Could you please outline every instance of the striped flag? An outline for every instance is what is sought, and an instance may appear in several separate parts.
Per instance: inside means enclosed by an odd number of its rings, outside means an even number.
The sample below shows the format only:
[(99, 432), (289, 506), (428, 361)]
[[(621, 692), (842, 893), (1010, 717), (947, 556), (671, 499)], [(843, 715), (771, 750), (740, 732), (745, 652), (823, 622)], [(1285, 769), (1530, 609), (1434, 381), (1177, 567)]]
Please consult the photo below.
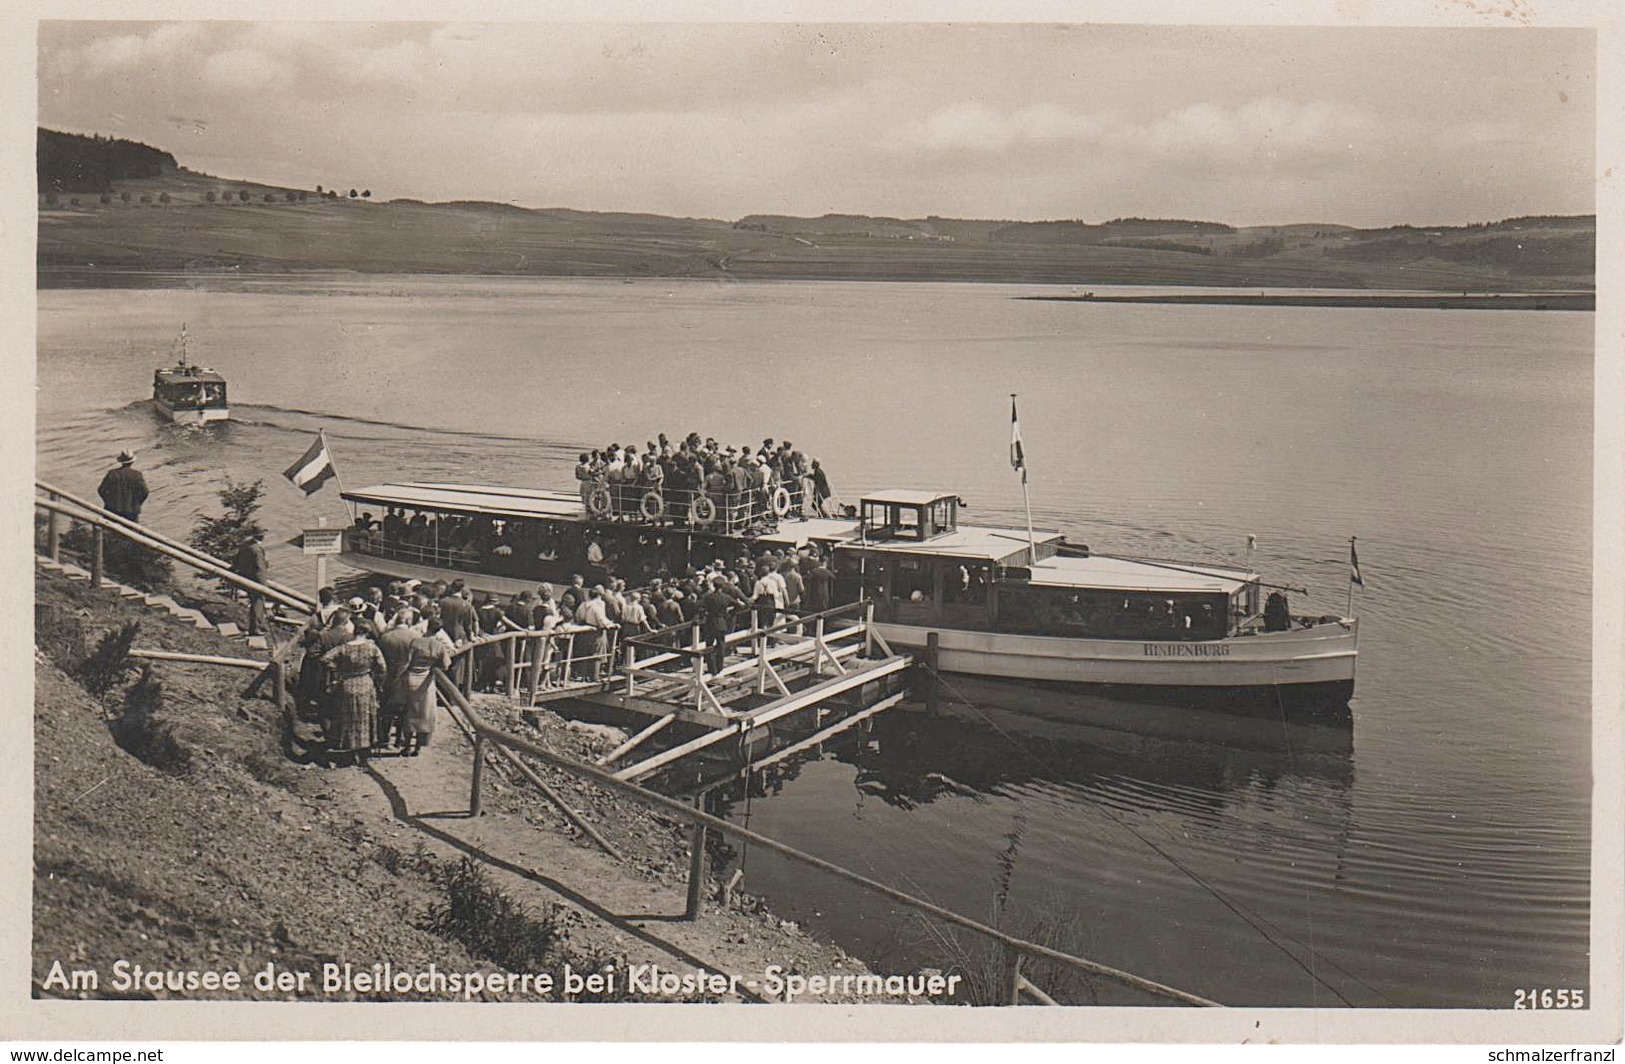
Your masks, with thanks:
[(1355, 545), (1355, 539), (1351, 536), (1350, 543), (1350, 585), (1364, 587)]
[(1010, 460), (1013, 470), (1021, 474), (1023, 484), (1027, 483), (1027, 473), (1025, 463), (1024, 453), (1016, 407), (1016, 396), (1012, 394), (1012, 435), (1010, 449)]
[(285, 471), (285, 477), (308, 496), (319, 490), (328, 480), (336, 475), (336, 470), (332, 461), (323, 432), (319, 430), (317, 439), (297, 461)]

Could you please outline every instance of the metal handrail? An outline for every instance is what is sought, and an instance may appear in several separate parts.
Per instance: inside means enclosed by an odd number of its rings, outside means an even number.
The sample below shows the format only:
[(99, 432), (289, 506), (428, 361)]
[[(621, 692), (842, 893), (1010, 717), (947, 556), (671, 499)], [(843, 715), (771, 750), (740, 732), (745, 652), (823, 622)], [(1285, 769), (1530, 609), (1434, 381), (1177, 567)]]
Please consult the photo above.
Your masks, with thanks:
[[(1219, 1007), (1217, 1002), (1117, 969), (1020, 938), (763, 835), (619, 778), (597, 766), (577, 761), (486, 724), (448, 676), (434, 668), (443, 690), (455, 701), (476, 733), (476, 759), (471, 792), (471, 811), (478, 813), (484, 741), (530, 755), (560, 770), (628, 796), (645, 805), (690, 823), (700, 832), (710, 830), (766, 848), (792, 860), (830, 874), (916, 910), (997, 941), (1005, 950), (1011, 1002), (1028, 988), (1021, 986), (1020, 960), (1024, 955), (1046, 959), (1170, 1000), (1194, 1006)], [(692, 882), (689, 897), (695, 897)], [(695, 842), (703, 845), (703, 834)]]
[(309, 612), (315, 609), (315, 603), (300, 596), (292, 595), (231, 571), (224, 562), (196, 552), (180, 550), (150, 535), (141, 526), (123, 527), (105, 519), (103, 515), (84, 511), (82, 507), (37, 498), (33, 501), (36, 507), (89, 524), (156, 551), (181, 563), (301, 612)]

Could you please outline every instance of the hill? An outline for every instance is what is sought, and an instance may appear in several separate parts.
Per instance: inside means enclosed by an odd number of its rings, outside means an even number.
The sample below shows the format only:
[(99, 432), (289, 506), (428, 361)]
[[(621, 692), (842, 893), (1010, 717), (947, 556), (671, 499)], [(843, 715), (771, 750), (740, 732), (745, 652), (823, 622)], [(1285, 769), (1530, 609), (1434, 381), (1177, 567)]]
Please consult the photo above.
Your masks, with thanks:
[[(43, 162), (37, 262), (42, 286), (128, 284), (133, 274), (326, 271), (524, 275), (836, 280), (965, 281), (1099, 285), (1121, 284), (1503, 291), (1591, 288), (1594, 284), (1595, 220), (1592, 216), (1529, 217), (1458, 227), (1360, 229), (1331, 223), (1244, 227), (1190, 219), (1121, 218), (1104, 222), (918, 218), (831, 214), (815, 218), (751, 214), (734, 221), (465, 201), (373, 200), (369, 190), (298, 189), (215, 177), (176, 166), (167, 154), (141, 145), (41, 132), (41, 142), (78, 144), (86, 161), (76, 169), (59, 150)], [(128, 159), (128, 164), (96, 170), (99, 158)], [(80, 196), (70, 184), (82, 180), (96, 186)]]

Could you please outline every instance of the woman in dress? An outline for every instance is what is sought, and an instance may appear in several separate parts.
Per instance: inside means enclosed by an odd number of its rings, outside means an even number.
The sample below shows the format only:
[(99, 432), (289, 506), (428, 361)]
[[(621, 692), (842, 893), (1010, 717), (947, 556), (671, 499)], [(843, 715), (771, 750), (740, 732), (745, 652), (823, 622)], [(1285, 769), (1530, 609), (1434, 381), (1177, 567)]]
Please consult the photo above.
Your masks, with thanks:
[(428, 634), (415, 638), (410, 647), (407, 668), (401, 680), (403, 691), (403, 710), (399, 722), (400, 745), (404, 756), (416, 756), (433, 733), (438, 702), (433, 670), (437, 666), (443, 671), (450, 668), (452, 654), (450, 641), (440, 635), (441, 625), (438, 617), (430, 617)]
[(311, 713), (323, 723), (324, 729), (328, 727), (326, 711), (330, 686), (330, 670), (324, 665), (324, 657), (328, 652), (351, 639), (355, 631), (350, 611), (341, 607), (332, 611), (323, 619), (319, 614), (314, 616), (302, 632), (299, 640), (303, 653), (296, 689), (299, 703), (306, 713), (305, 719), (311, 719)]
[(332, 671), (333, 681), (328, 704), (327, 750), (331, 754), (344, 755), (347, 762), (365, 766), (378, 732), (378, 682), (385, 672), (385, 661), (377, 645), (362, 632), (355, 632), (349, 640), (325, 653), (321, 661)]

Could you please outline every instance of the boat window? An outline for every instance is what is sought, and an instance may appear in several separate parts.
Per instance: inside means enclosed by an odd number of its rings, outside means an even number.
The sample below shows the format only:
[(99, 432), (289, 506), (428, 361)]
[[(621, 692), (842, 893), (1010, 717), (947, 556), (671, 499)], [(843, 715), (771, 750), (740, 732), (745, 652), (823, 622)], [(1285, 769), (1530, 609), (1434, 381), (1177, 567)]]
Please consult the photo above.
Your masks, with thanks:
[(936, 601), (934, 572), (929, 559), (904, 557), (897, 560), (893, 576), (891, 593), (894, 598), (914, 602)]
[(931, 523), (935, 532), (939, 534), (954, 531), (956, 526), (955, 517), (955, 501), (950, 499), (941, 499), (934, 503), (932, 509), (932, 519)]

